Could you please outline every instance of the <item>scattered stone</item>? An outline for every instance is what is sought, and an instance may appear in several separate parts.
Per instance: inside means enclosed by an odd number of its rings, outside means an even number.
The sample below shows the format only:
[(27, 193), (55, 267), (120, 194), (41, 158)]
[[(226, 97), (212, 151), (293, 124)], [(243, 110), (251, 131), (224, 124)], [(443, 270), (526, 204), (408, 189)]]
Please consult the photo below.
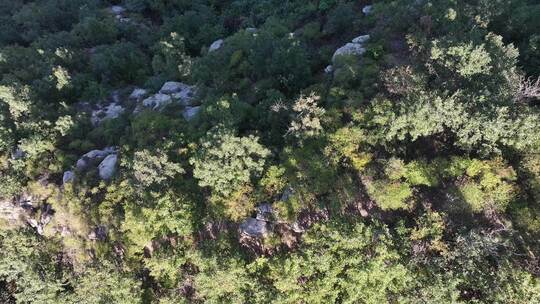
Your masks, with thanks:
[(138, 101), (143, 99), (147, 94), (148, 93), (147, 90), (139, 88), (135, 88), (131, 94), (130, 93), (129, 99)]
[(332, 65), (328, 65), (325, 69), (324, 71), (326, 72), (324, 73), (331, 74), (334, 70)]
[(241, 224), (240, 225), (240, 232), (247, 235), (255, 237), (262, 237), (268, 234), (268, 230), (267, 223), (266, 221), (262, 221), (254, 218), (248, 218)]
[(369, 5), (365, 6), (362, 10), (362, 11), (365, 15), (369, 15), (372, 11), (373, 7), (372, 5)]
[(187, 106), (182, 113), (183, 117), (188, 121), (192, 119), (200, 112), (201, 108), (202, 107), (198, 106), (193, 107)]
[(64, 185), (73, 181), (75, 176), (73, 171), (65, 171), (63, 175), (62, 184)]
[(118, 158), (117, 154), (110, 154), (100, 163), (98, 167), (99, 173), (100, 178), (104, 180), (108, 180), (115, 174)]
[(252, 33), (256, 33), (258, 31), (257, 28), (251, 27), (249, 27), (245, 29), (247, 31), (245, 32)]
[(224, 40), (222, 39), (221, 39), (214, 41), (210, 46), (208, 52), (212, 52), (217, 50), (221, 48), (224, 42)]
[(143, 101), (143, 105), (146, 107), (151, 107), (155, 110), (171, 103), (172, 99), (170, 95), (167, 95), (162, 93), (158, 93), (144, 100)]
[(120, 15), (126, 12), (126, 9), (123, 7), (119, 5), (115, 5), (110, 8), (110, 9), (112, 13), (116, 15)]

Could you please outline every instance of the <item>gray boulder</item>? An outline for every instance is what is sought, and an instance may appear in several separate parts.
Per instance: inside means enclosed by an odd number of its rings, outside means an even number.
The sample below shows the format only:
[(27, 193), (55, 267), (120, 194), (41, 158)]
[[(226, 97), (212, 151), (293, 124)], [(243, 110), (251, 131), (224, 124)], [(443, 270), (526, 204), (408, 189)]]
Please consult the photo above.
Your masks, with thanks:
[(75, 176), (73, 171), (65, 171), (63, 175), (62, 184), (64, 185), (73, 181)]
[(362, 8), (362, 12), (366, 15), (369, 15), (372, 11), (373, 7), (372, 5), (368, 5)]
[(198, 106), (193, 107), (187, 106), (182, 113), (183, 117), (188, 121), (192, 119), (200, 112), (201, 108), (202, 107)]
[(359, 56), (363, 55), (366, 51), (362, 44), (352, 43), (347, 43), (347, 44), (336, 50), (332, 58), (332, 61), (335, 61), (337, 57), (345, 55), (355, 55)]
[(224, 42), (224, 40), (222, 39), (221, 39), (214, 41), (210, 46), (208, 52), (212, 52), (217, 50), (221, 48)]
[(159, 93), (166, 94), (170, 94), (179, 92), (185, 89), (188, 85), (184, 84), (185, 83), (179, 82), (169, 81), (164, 84), (160, 90)]
[(117, 165), (118, 158), (117, 154), (110, 154), (100, 163), (98, 167), (99, 173), (100, 178), (104, 180), (108, 180), (115, 174)]
[(266, 221), (262, 221), (254, 218), (249, 218), (244, 221), (244, 222), (240, 224), (240, 233), (248, 235), (254, 237), (262, 237), (268, 234), (268, 230), (267, 223)]
[(173, 98), (169, 95), (162, 93), (158, 93), (144, 100), (143, 101), (143, 105), (146, 107), (150, 107), (155, 110), (156, 109), (163, 107), (171, 103)]
[(370, 38), (370, 35), (362, 35), (357, 37), (352, 40), (352, 43), (359, 44), (363, 44), (367, 42)]
[(89, 164), (89, 163), (98, 159), (100, 159), (104, 158), (110, 154), (115, 153), (116, 149), (112, 147), (107, 147), (102, 150), (93, 150), (85, 154), (78, 160), (76, 164), (76, 168), (81, 171), (85, 169)]
[(116, 15), (120, 15), (126, 12), (126, 9), (123, 7), (119, 5), (115, 5), (110, 8), (110, 9), (112, 13)]
[(332, 65), (328, 65), (325, 69), (324, 71), (326, 72), (324, 73), (331, 74), (334, 70)]

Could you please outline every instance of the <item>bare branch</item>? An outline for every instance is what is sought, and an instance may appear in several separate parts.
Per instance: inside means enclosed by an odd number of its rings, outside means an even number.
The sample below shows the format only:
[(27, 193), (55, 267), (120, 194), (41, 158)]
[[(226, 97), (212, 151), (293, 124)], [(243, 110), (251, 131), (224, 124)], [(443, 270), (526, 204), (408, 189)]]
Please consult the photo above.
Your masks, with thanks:
[(531, 77), (527, 78), (524, 76), (520, 76), (518, 82), (519, 80), (519, 84), (517, 90), (513, 99), (517, 102), (526, 102), (530, 101), (534, 99), (540, 99), (540, 77), (535, 80)]

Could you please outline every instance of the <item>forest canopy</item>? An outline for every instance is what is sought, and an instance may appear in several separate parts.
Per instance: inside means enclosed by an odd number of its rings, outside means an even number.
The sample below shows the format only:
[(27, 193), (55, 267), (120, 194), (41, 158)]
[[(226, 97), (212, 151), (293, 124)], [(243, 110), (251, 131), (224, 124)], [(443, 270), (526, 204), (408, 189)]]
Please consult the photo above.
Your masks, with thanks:
[(224, 0), (1, 0), (0, 11), (0, 303), (126, 303), (540, 303), (540, 4), (535, 0)]

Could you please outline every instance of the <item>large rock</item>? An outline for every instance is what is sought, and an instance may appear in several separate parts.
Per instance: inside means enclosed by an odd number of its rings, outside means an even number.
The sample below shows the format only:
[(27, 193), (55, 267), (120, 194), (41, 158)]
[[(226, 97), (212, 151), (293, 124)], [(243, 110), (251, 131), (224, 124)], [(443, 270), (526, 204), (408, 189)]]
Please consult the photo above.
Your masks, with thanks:
[(268, 234), (268, 230), (267, 223), (266, 221), (262, 221), (254, 218), (249, 218), (244, 221), (244, 222), (240, 224), (240, 232), (247, 235), (254, 237), (262, 237)]
[(73, 181), (75, 176), (73, 171), (65, 171), (63, 175), (62, 184), (64, 185)]
[(159, 108), (161, 108), (171, 103), (173, 98), (169, 95), (161, 93), (158, 93), (144, 100), (143, 101), (143, 105), (146, 107), (150, 107), (155, 110)]
[(214, 41), (210, 46), (208, 52), (212, 52), (217, 50), (221, 48), (224, 42), (224, 40), (222, 39), (221, 39)]
[(192, 119), (200, 112), (201, 108), (202, 107), (198, 106), (193, 107), (187, 106), (182, 113), (183, 117), (188, 121)]
[(363, 55), (366, 51), (362, 44), (352, 43), (347, 43), (347, 44), (343, 46), (336, 50), (332, 58), (332, 61), (335, 61), (337, 57), (345, 55), (355, 55), (359, 56)]
[(81, 171), (85, 169), (89, 164), (89, 163), (98, 159), (100, 159), (104, 158), (110, 154), (115, 153), (116, 149), (113, 147), (107, 147), (102, 150), (93, 150), (85, 154), (78, 160), (76, 164), (76, 168)]
[(100, 179), (101, 178), (104, 180), (109, 180), (115, 174), (117, 165), (118, 158), (117, 154), (110, 154), (100, 163), (98, 167)]
[(126, 9), (123, 7), (119, 5), (115, 5), (110, 8), (110, 9), (112, 13), (116, 15), (120, 15), (126, 12)]
[(362, 12), (366, 15), (369, 15), (372, 11), (373, 7), (372, 5), (368, 5), (362, 8)]
[(170, 94), (179, 92), (185, 89), (185, 88), (189, 86), (181, 82), (179, 82), (169, 81), (164, 84), (160, 90), (159, 93), (166, 94)]

